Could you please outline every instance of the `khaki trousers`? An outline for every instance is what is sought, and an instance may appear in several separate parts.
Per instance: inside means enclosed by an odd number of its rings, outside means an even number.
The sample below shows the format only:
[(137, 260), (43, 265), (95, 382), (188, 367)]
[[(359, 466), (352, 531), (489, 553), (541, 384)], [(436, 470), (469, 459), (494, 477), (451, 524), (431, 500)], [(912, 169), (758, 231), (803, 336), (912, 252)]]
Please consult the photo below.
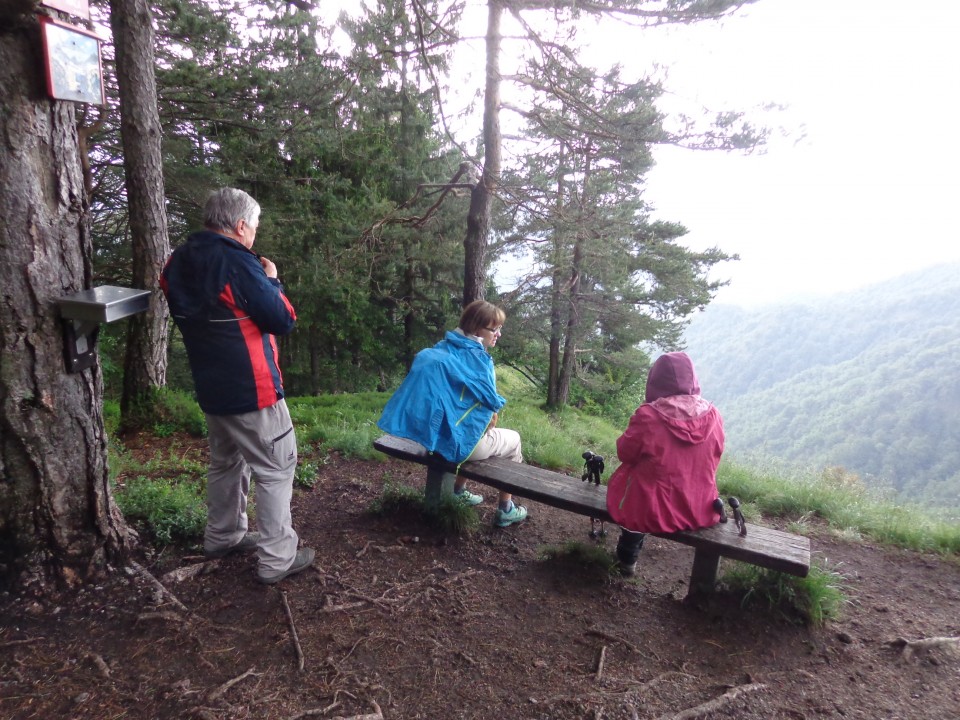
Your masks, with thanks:
[(206, 415), (210, 453), (207, 483), (207, 523), (204, 538), (204, 549), (213, 550), (229, 547), (240, 541), (248, 529), (247, 506), (252, 474), (256, 483), (256, 520), (261, 537), (258, 547), (259, 573), (270, 575), (287, 570), (294, 561), (299, 539), (292, 527), (290, 506), (297, 455), (296, 437), (285, 401), (281, 399), (275, 405), (258, 411), (236, 415)]
[(516, 431), (497, 427), (486, 431), (467, 460), (482, 460), (492, 457), (502, 457), (517, 462), (523, 462), (520, 435)]

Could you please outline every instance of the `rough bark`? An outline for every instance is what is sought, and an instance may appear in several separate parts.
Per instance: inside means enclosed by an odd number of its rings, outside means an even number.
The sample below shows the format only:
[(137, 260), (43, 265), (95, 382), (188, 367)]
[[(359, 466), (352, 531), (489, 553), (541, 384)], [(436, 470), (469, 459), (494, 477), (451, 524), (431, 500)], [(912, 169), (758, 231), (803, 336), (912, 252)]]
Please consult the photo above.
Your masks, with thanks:
[(132, 244), (133, 286), (152, 291), (148, 312), (129, 318), (121, 412), (123, 426), (137, 425), (137, 416), (151, 408), (154, 389), (166, 383), (168, 310), (159, 288), (160, 273), (170, 252), (165, 205), (160, 124), (154, 68), (154, 28), (147, 0), (111, 0), (111, 24), (113, 32), (120, 99), (121, 132)]
[(57, 579), (72, 583), (90, 576), (125, 549), (131, 537), (112, 500), (108, 482), (106, 441), (102, 412), (102, 377), (99, 363), (79, 373), (67, 374), (63, 352), (63, 328), (56, 299), (90, 287), (92, 254), (73, 103), (52, 101), (45, 97), (39, 26), (34, 15), (9, 14), (7, 5), (0, 18), (0, 102), (0, 256), (0, 582)]
[(501, 81), (499, 60), (501, 41), (500, 29), (503, 7), (495, 0), (490, 0), (488, 8), (488, 23), (486, 39), (486, 79), (483, 122), (484, 166), (480, 181), (473, 187), (467, 221), (467, 230), (464, 242), (465, 251), (464, 306), (477, 299), (483, 299), (486, 274), (486, 256), (492, 200), (499, 185), (501, 174), (501, 134), (499, 118)]

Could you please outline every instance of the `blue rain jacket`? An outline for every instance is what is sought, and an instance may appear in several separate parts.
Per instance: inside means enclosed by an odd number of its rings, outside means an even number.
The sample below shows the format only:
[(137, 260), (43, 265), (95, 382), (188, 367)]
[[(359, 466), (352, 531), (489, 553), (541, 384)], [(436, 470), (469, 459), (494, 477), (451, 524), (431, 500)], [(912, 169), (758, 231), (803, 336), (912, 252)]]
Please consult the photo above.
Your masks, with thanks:
[(418, 353), (406, 378), (387, 403), (378, 424), (379, 428), (388, 434), (412, 440), (449, 461), (459, 464), (471, 454), (480, 440), (495, 412), (499, 412), (507, 401), (497, 393), (493, 360), (481, 343), (452, 330), (437, 344)]

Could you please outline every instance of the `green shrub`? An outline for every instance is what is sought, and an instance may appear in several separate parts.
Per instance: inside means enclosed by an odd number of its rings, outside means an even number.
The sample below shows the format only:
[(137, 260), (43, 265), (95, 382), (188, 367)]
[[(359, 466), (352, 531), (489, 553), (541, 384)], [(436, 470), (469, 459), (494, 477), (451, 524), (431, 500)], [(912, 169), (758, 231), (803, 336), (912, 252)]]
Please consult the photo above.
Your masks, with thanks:
[(317, 483), (319, 468), (319, 463), (311, 461), (299, 462), (295, 471), (295, 484), (306, 489), (312, 489)]
[(146, 532), (159, 546), (177, 543), (186, 544), (201, 541), (206, 521), (206, 507), (198, 483), (187, 479), (173, 480), (163, 478), (155, 479), (139, 476), (130, 480), (114, 493), (117, 503), (124, 516), (142, 532)]
[(105, 430), (108, 436), (115, 436), (119, 427), (120, 421), (120, 406), (118, 401), (104, 399), (103, 416)]
[(206, 437), (207, 433), (206, 418), (192, 394), (182, 391), (164, 387), (158, 389), (156, 400), (154, 427), (158, 424), (170, 427), (175, 430), (181, 430), (195, 437)]

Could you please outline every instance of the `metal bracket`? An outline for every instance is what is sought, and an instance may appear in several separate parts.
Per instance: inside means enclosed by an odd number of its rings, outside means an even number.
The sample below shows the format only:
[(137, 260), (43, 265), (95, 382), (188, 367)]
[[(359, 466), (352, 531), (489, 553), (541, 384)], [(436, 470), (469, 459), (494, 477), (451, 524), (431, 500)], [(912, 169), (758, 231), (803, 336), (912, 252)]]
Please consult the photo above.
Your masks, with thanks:
[(64, 322), (64, 352), (67, 371), (71, 373), (79, 372), (94, 365), (96, 361), (96, 342), (100, 324), (114, 321), (148, 310), (151, 291), (110, 286), (101, 286), (59, 298), (57, 302)]

